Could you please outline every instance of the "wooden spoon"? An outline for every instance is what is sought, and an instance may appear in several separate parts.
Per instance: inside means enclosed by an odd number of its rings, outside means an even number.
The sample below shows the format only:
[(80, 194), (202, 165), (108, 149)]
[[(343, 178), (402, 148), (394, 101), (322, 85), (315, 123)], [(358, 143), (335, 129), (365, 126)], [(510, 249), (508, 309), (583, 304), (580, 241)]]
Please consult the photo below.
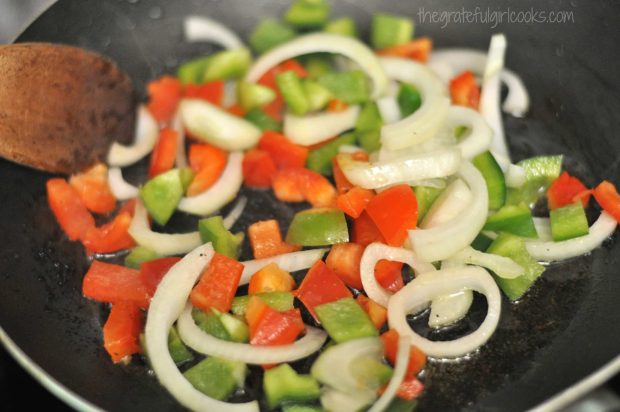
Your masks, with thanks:
[(112, 140), (127, 143), (133, 139), (136, 101), (131, 80), (111, 61), (95, 53), (71, 46), (42, 43), (20, 43), (0, 46), (0, 156), (18, 163), (48, 172), (70, 174), (84, 169), (98, 160), (104, 159)]

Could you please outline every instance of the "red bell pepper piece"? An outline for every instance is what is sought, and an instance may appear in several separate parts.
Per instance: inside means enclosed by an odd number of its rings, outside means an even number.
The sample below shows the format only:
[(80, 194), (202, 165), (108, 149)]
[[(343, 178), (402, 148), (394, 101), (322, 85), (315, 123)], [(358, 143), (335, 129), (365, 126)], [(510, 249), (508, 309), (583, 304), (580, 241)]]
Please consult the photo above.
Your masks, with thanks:
[(242, 165), (243, 176), (245, 185), (251, 187), (265, 188), (270, 187), (277, 172), (276, 164), (268, 151), (257, 149), (252, 149), (245, 153)]
[(450, 91), (453, 104), (465, 106), (477, 110), (479, 105), (480, 95), (480, 87), (477, 85), (475, 77), (471, 71), (465, 71), (450, 81)]
[(70, 240), (74, 240), (83, 239), (88, 231), (95, 226), (94, 218), (84, 205), (77, 191), (71, 185), (61, 178), (54, 178), (47, 181), (46, 185), (48, 201), (50, 207), (57, 221), (64, 232)]
[(277, 122), (282, 122), (282, 113), (285, 106), (285, 102), (283, 98), (278, 89), (276, 89), (276, 97), (270, 102), (262, 106), (262, 110), (270, 117)]
[(296, 297), (302, 302), (312, 315), (318, 322), (318, 318), (314, 310), (316, 306), (341, 299), (347, 297), (352, 297), (351, 291), (346, 287), (344, 283), (323, 261), (318, 260), (307, 273), (298, 289), (295, 292)]
[(271, 263), (252, 275), (248, 287), (248, 294), (252, 295), (253, 294), (278, 291), (288, 292), (293, 290), (295, 286), (295, 281), (290, 273), (280, 268), (275, 263)]
[(149, 171), (149, 177), (154, 177), (173, 168), (176, 159), (177, 143), (179, 138), (178, 133), (173, 129), (165, 128), (160, 131), (158, 140), (151, 155)]
[(383, 56), (391, 56), (414, 59), (423, 62), (427, 62), (430, 53), (432, 49), (433, 43), (431, 39), (427, 37), (422, 37), (403, 44), (394, 46), (384, 49), (378, 51), (377, 54)]
[(165, 257), (143, 262), (140, 266), (139, 275), (150, 297), (153, 296), (162, 278), (167, 274), (171, 267), (182, 259), (178, 257)]
[(94, 260), (83, 279), (82, 290), (84, 296), (91, 299), (102, 302), (113, 303), (124, 301), (131, 302), (144, 309), (148, 308), (150, 301), (150, 296), (139, 275), (139, 271), (119, 265), (102, 262)]
[(358, 218), (365, 209), (368, 204), (375, 197), (374, 191), (357, 187), (353, 187), (352, 189), (345, 193), (338, 195), (336, 202), (337, 207), (353, 218)]
[(364, 295), (360, 294), (356, 299), (356, 300), (368, 315), (371, 320), (377, 329), (380, 330), (387, 321), (387, 309), (379, 304), (373, 300), (369, 298)]
[(376, 242), (385, 243), (385, 240), (374, 222), (370, 217), (366, 210), (360, 214), (360, 216), (353, 221), (352, 236), (353, 242), (365, 246), (369, 245), (371, 243)]
[(336, 273), (346, 285), (358, 289), (363, 289), (360, 273), (360, 261), (364, 251), (364, 246), (354, 243), (341, 243), (333, 245), (326, 259), (326, 263), (327, 267)]
[[(424, 386), (417, 378), (413, 377), (404, 379), (397, 390), (396, 396), (402, 399), (411, 401), (417, 398), (424, 390)], [(387, 385), (379, 389), (379, 395), (383, 394)]]
[(366, 211), (370, 217), (374, 222), (388, 244), (394, 246), (401, 246), (407, 237), (407, 231), (416, 228), (418, 211), (416, 198), (412, 188), (405, 184), (396, 186), (392, 187), (378, 194), (370, 201), (366, 207)]
[(246, 113), (245, 109), (239, 104), (235, 104), (226, 109), (228, 112), (236, 116), (240, 117), (244, 117)]
[(258, 148), (267, 151), (270, 155), (278, 168), (300, 167), (304, 167), (308, 154), (308, 148), (294, 144), (283, 135), (273, 131), (265, 131), (262, 136), (258, 144)]
[(135, 246), (135, 242), (128, 231), (132, 221), (132, 213), (125, 211), (120, 213), (111, 221), (99, 227), (93, 227), (87, 232), (82, 241), (83, 245), (89, 252), (98, 253), (109, 253), (121, 250), (129, 249)]
[[(381, 335), (380, 338), (383, 344), (385, 356), (390, 363), (394, 365), (396, 358), (398, 347), (398, 342), (399, 336), (397, 330), (391, 329)], [(412, 345), (410, 348), (410, 352), (409, 361), (406, 374), (406, 378), (414, 378), (424, 367), (426, 363), (426, 355), (418, 348)]]
[(336, 196), (336, 191), (332, 184), (323, 176), (313, 171), (303, 168), (289, 168), (279, 170), (273, 181), (272, 187), (277, 198), (282, 201), (295, 202), (306, 200), (314, 207), (330, 207), (335, 204)]
[(277, 220), (273, 220), (260, 221), (256, 222), (248, 227), (248, 235), (253, 254), (256, 259), (264, 258), (300, 250), (301, 246), (291, 245), (283, 241)]
[(187, 98), (196, 98), (205, 100), (217, 106), (221, 106), (224, 94), (224, 81), (221, 80), (218, 80), (198, 85), (194, 84), (188, 84), (183, 87), (183, 96)]
[(554, 209), (566, 206), (580, 200), (585, 208), (588, 205), (591, 193), (583, 183), (577, 178), (569, 175), (565, 170), (559, 177), (552, 182), (547, 192), (548, 205), (549, 209)]
[(614, 184), (608, 181), (603, 181), (593, 190), (593, 194), (595, 198), (599, 204), (605, 211), (611, 215), (620, 223), (620, 197)]
[(345, 102), (341, 100), (337, 99), (333, 99), (328, 102), (326, 109), (326, 111), (331, 112), (341, 112), (347, 110), (348, 106), (349, 105)]
[(216, 252), (210, 263), (203, 272), (199, 281), (190, 294), (191, 303), (196, 307), (204, 311), (214, 308), (222, 312), (226, 312), (230, 311), (232, 302), (239, 284), (239, 281), (244, 268), (243, 264)]
[(76, 190), (87, 209), (95, 213), (104, 214), (112, 211), (116, 206), (116, 199), (109, 188), (108, 181), (108, 170), (106, 165), (102, 163), (98, 163), (88, 169), (78, 174), (72, 175), (69, 180), (69, 184)]
[(368, 161), (368, 154), (363, 151), (358, 151), (352, 154), (341, 153), (332, 159), (333, 171), (333, 175), (337, 190), (339, 194), (345, 193), (354, 187), (354, 185), (348, 181), (341, 169), (338, 162), (338, 158), (344, 156), (349, 156), (353, 158), (351, 159), (362, 161)]
[(404, 287), (404, 283), (402, 275), (402, 270), (403, 264), (399, 262), (382, 259), (377, 262), (374, 273), (377, 281), (383, 288), (393, 293), (395, 293)]
[(187, 190), (187, 196), (193, 196), (203, 192), (214, 184), (218, 180), (226, 166), (228, 160), (228, 156), (227, 152), (214, 146), (207, 144), (191, 144), (189, 151), (189, 161), (191, 169), (196, 173)]
[(144, 317), (140, 309), (135, 303), (131, 302), (120, 301), (113, 304), (107, 320), (103, 328), (104, 347), (114, 362), (128, 361), (128, 357), (136, 353), (141, 353), (141, 348), (139, 342), (139, 336), (143, 329)]
[(166, 123), (170, 121), (176, 110), (182, 95), (182, 88), (179, 80), (170, 76), (164, 76), (160, 78), (152, 81), (147, 84), (147, 91), (149, 96), (149, 100), (147, 107), (156, 120), (160, 123)]
[(253, 328), (250, 328), (250, 344), (256, 345), (267, 346), (283, 345), (293, 343), (301, 333), (306, 329), (301, 316), (299, 309), (293, 309), (283, 312), (279, 312), (267, 306)]

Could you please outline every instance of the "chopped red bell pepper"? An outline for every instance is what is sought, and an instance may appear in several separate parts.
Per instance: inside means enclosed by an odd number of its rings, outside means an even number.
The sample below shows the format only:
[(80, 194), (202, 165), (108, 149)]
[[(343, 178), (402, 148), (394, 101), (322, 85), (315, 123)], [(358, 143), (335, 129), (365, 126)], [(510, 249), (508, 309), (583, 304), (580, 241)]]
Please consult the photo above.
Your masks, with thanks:
[(217, 106), (221, 106), (224, 94), (224, 81), (220, 80), (218, 80), (198, 85), (196, 84), (188, 84), (183, 87), (183, 96), (186, 98), (196, 98), (205, 100)]
[(478, 109), (480, 97), (480, 89), (472, 72), (467, 70), (450, 81), (450, 91), (453, 104), (469, 107), (476, 110)]
[(378, 51), (377, 54), (383, 56), (391, 56), (414, 59), (423, 62), (427, 62), (430, 53), (432, 49), (433, 43), (431, 39), (427, 37), (422, 37), (403, 44), (394, 46), (384, 49)]
[(214, 308), (222, 312), (226, 312), (230, 311), (233, 298), (234, 298), (244, 266), (240, 263), (219, 253), (216, 252), (210, 263), (202, 273), (199, 281), (190, 294), (191, 303), (196, 307), (204, 311)]
[(376, 242), (385, 243), (385, 240), (374, 222), (370, 217), (366, 210), (360, 214), (360, 216), (353, 221), (352, 238), (353, 242), (365, 246), (369, 245), (371, 243)]
[(239, 104), (235, 104), (226, 109), (228, 112), (236, 116), (241, 117), (245, 116), (246, 112), (244, 108)]
[(152, 178), (173, 168), (176, 160), (177, 144), (179, 137), (176, 130), (169, 128), (165, 128), (160, 131), (158, 140), (152, 152), (150, 162), (149, 173), (149, 177)]
[(279, 170), (273, 181), (272, 187), (277, 198), (282, 201), (295, 202), (306, 200), (314, 207), (330, 207), (335, 204), (336, 196), (336, 191), (332, 184), (323, 176), (311, 170), (303, 168), (289, 168)]
[(333, 171), (333, 175), (337, 190), (339, 194), (345, 193), (354, 187), (354, 185), (348, 181), (341, 169), (338, 162), (338, 158), (342, 156), (350, 156), (354, 160), (364, 161), (368, 161), (368, 154), (363, 151), (359, 151), (352, 154), (341, 153), (332, 159)]
[(605, 211), (611, 215), (620, 223), (620, 197), (614, 184), (606, 180), (601, 183), (593, 190), (593, 194), (596, 200), (599, 204)]
[(243, 176), (245, 185), (251, 187), (265, 188), (270, 187), (277, 172), (276, 165), (271, 155), (267, 151), (258, 149), (252, 149), (245, 153), (242, 165)]
[(104, 346), (114, 363), (128, 360), (127, 357), (142, 351), (139, 341), (139, 336), (143, 329), (144, 321), (144, 316), (138, 305), (132, 302), (119, 301), (113, 304), (103, 329)]
[(387, 309), (379, 304), (373, 300), (369, 298), (364, 295), (360, 294), (356, 299), (356, 300), (368, 315), (375, 327), (379, 330), (383, 327), (387, 320)]
[(126, 211), (120, 213), (111, 221), (99, 227), (92, 227), (86, 234), (82, 242), (84, 246), (89, 252), (98, 253), (109, 253), (121, 250), (129, 249), (135, 246), (135, 241), (128, 231), (132, 221), (132, 214)]
[(149, 101), (147, 107), (156, 120), (160, 123), (166, 123), (170, 121), (176, 110), (182, 95), (182, 88), (179, 80), (170, 76), (165, 76), (147, 83), (147, 89), (149, 97)]
[(145, 310), (150, 304), (150, 296), (140, 277), (139, 271), (123, 266), (94, 260), (83, 279), (82, 290), (84, 296), (91, 299), (102, 302), (113, 303), (123, 301), (132, 302)]
[(341, 243), (333, 245), (326, 259), (326, 263), (327, 267), (336, 273), (346, 285), (358, 289), (363, 289), (360, 273), (360, 261), (364, 251), (364, 246), (354, 243)]
[(209, 144), (204, 143), (202, 144), (191, 144), (189, 151), (189, 161), (191, 169), (196, 173), (187, 190), (187, 196), (193, 196), (203, 192), (214, 184), (218, 180), (226, 166), (228, 160), (228, 156), (227, 152)]
[(48, 201), (50, 207), (57, 221), (64, 232), (70, 240), (74, 240), (83, 239), (88, 231), (95, 227), (95, 222), (93, 217), (84, 205), (77, 191), (66, 181), (61, 178), (54, 178), (47, 181), (46, 185)]
[(404, 283), (402, 275), (402, 270), (403, 264), (399, 262), (382, 259), (377, 262), (374, 273), (377, 281), (383, 288), (393, 293), (395, 293), (404, 287)]
[[(402, 399), (410, 401), (416, 399), (424, 390), (424, 385), (417, 378), (413, 377), (404, 379), (397, 390), (396, 396)], [(379, 389), (379, 395), (383, 394), (387, 385)]]
[(150, 296), (153, 296), (161, 280), (168, 272), (172, 266), (173, 266), (182, 259), (178, 257), (165, 257), (143, 262), (140, 266), (139, 273), (141, 280)]
[(331, 99), (327, 105), (326, 110), (326, 111), (335, 113), (337, 112), (341, 112), (347, 110), (348, 106), (349, 105), (345, 102), (341, 100), (337, 99)]
[(418, 210), (416, 197), (412, 188), (405, 184), (394, 186), (378, 194), (370, 201), (366, 207), (366, 212), (376, 225), (388, 244), (394, 246), (401, 246), (407, 238), (407, 230), (416, 229)]
[(248, 227), (248, 235), (253, 254), (256, 259), (264, 258), (300, 250), (301, 246), (292, 245), (283, 241), (277, 220), (273, 219), (272, 220), (260, 221), (254, 223)]
[[(389, 362), (393, 364), (395, 363), (398, 347), (398, 342), (399, 336), (397, 330), (391, 329), (381, 335), (380, 338), (383, 344), (385, 356)], [(411, 344), (410, 351), (409, 361), (406, 374), (406, 378), (413, 378), (423, 369), (426, 363), (426, 355), (419, 349)]]
[(76, 190), (87, 209), (95, 213), (104, 214), (112, 211), (116, 206), (116, 199), (111, 190), (108, 184), (108, 169), (106, 165), (102, 163), (97, 163), (88, 169), (80, 173), (71, 176), (68, 183)]
[(283, 312), (279, 312), (267, 306), (253, 328), (250, 328), (250, 344), (255, 345), (268, 346), (283, 345), (293, 343), (301, 333), (306, 329), (301, 316), (299, 309), (293, 309)]
[(295, 286), (295, 281), (289, 272), (282, 269), (275, 263), (271, 263), (252, 275), (248, 287), (248, 294), (252, 295), (252, 294), (272, 292), (280, 291), (285, 292), (291, 292)]
[(570, 176), (565, 170), (559, 177), (552, 182), (547, 192), (548, 205), (549, 209), (556, 209), (573, 203), (577, 201), (581, 201), (585, 209), (588, 205), (591, 193), (583, 183), (576, 177)]
[(283, 135), (273, 131), (265, 131), (262, 136), (258, 144), (258, 148), (267, 151), (271, 156), (278, 168), (300, 167), (301, 169), (305, 165), (308, 154), (308, 148), (294, 144)]
[(323, 261), (318, 260), (307, 273), (298, 289), (295, 292), (296, 297), (302, 302), (312, 315), (318, 322), (318, 318), (314, 310), (316, 306), (341, 299), (347, 297), (352, 297), (352, 293), (345, 285), (338, 275), (331, 270), (327, 266)]
[(336, 202), (337, 207), (353, 218), (358, 218), (365, 209), (366, 207), (375, 196), (374, 191), (357, 187), (353, 187), (351, 190), (338, 196)]

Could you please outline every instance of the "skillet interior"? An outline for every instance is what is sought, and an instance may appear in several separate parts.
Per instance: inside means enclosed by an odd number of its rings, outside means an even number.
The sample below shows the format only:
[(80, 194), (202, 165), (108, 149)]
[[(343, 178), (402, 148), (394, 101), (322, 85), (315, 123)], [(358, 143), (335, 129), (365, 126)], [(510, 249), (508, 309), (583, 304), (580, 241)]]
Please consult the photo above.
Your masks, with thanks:
[[(5, 186), (0, 193), (0, 231), (6, 240), (0, 251), (0, 323), (6, 332), (37, 364), (78, 395), (107, 410), (174, 410), (177, 405), (140, 364), (124, 368), (113, 365), (101, 346), (100, 325), (103, 321), (101, 306), (81, 298), (81, 280), (87, 266), (81, 246), (64, 240), (46, 206), (44, 184), (48, 176), (1, 160), (0, 171)], [(615, 280), (620, 262), (618, 234), (604, 247), (587, 256), (550, 267), (529, 294), (517, 305), (505, 304), (498, 332), (485, 347), (466, 361), (457, 363), (431, 362), (426, 373), (427, 393), (422, 397), (419, 410), (520, 410), (533, 406), (589, 374), (617, 355), (620, 344), (620, 317), (616, 296), (620, 296), (620, 284)], [(507, 64), (521, 75), (531, 94), (531, 112), (523, 119), (504, 117), (512, 154), (516, 160), (538, 154), (565, 153), (565, 167), (592, 186), (604, 177), (620, 184), (619, 162), (620, 142), (615, 135), (620, 126), (620, 92), (618, 45), (620, 33), (612, 26), (620, 5), (601, 1), (595, 10), (584, 2), (559, 2), (548, 9), (574, 11), (574, 24), (501, 24), (494, 30), (483, 24), (450, 24), (441, 29), (441, 23), (417, 23), (417, 33), (433, 37), (436, 47), (471, 47), (486, 49), (490, 33), (503, 31), (509, 40)], [(147, 80), (172, 70), (185, 59), (212, 50), (207, 44), (183, 44), (181, 32), (182, 16), (193, 13), (209, 15), (246, 35), (261, 17), (279, 15), (286, 6), (277, 1), (157, 1), (71, 0), (58, 2), (21, 36), (18, 41), (51, 41), (72, 44), (99, 51), (113, 58), (133, 78), (139, 93)], [(462, 6), (454, 0), (435, 5), (430, 2), (373, 1), (333, 1), (333, 15), (351, 15), (367, 30), (372, 10), (383, 10), (410, 15), (419, 22), (418, 11), (459, 11)], [(283, 223), (290, 221), (292, 209), (276, 204), (268, 194), (256, 194), (264, 207), (253, 207), (235, 229), (244, 229), (258, 219), (276, 215)], [(510, 2), (479, 1), (481, 10), (506, 10)], [(520, 10), (542, 10), (532, 1), (520, 3)], [(470, 317), (472, 325), (483, 315), (484, 303)], [(177, 219), (178, 226), (185, 226), (183, 219)]]

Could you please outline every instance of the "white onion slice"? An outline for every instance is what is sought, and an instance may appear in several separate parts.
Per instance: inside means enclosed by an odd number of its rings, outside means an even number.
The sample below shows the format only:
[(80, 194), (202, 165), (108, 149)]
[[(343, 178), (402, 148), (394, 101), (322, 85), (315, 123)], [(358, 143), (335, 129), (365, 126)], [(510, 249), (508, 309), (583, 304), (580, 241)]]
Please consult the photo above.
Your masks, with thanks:
[[(472, 352), (487, 342), (497, 327), (501, 311), (501, 297), (498, 287), (491, 275), (480, 267), (470, 266), (462, 268), (443, 269), (434, 273), (419, 276), (390, 298), (388, 306), (388, 321), (390, 327), (396, 329), (400, 336), (409, 336), (412, 344), (431, 357), (457, 357)], [(428, 303), (438, 296), (456, 292), (468, 289), (484, 294), (487, 299), (488, 312), (484, 320), (478, 329), (470, 334), (452, 341), (431, 341), (422, 337), (412, 330), (407, 321), (406, 314), (411, 312), (412, 308), (419, 307)]]
[(445, 84), (449, 84), (450, 82), (458, 73), (456, 73), (451, 65), (443, 61), (433, 60), (432, 57), (427, 63), (427, 65)]
[(323, 112), (302, 116), (298, 116), (288, 112), (284, 115), (284, 133), (291, 142), (301, 145), (307, 146), (322, 142), (340, 134), (341, 133), (354, 127), (360, 112), (360, 107), (356, 105), (339, 112)]
[(508, 113), (515, 117), (523, 117), (529, 108), (529, 96), (521, 78), (514, 73), (508, 70), (502, 70), (500, 74), (500, 78), (507, 87), (508, 89), (508, 93), (503, 103), (502, 110)]
[(117, 167), (113, 167), (108, 170), (108, 182), (110, 189), (117, 200), (125, 200), (137, 197), (139, 193), (138, 188), (125, 181), (123, 178), (121, 169)]
[(196, 325), (191, 315), (192, 305), (188, 303), (178, 319), (177, 325), (179, 334), (184, 343), (196, 351), (207, 355), (221, 357), (231, 360), (254, 364), (269, 364), (295, 361), (306, 357), (320, 349), (327, 338), (327, 334), (323, 330), (312, 327), (306, 325), (306, 333), (302, 338), (291, 344), (275, 346), (260, 346), (223, 340), (206, 333)]
[(141, 201), (137, 200), (134, 215), (128, 231), (131, 236), (139, 245), (144, 246), (156, 252), (161, 255), (175, 255), (187, 253), (202, 244), (199, 231), (181, 234), (171, 234), (154, 232), (150, 229), (147, 216), (147, 212)]
[(534, 224), (539, 240), (544, 241), (552, 241), (551, 229), (550, 224), (550, 218), (533, 217)]
[(359, 152), (365, 152), (363, 151), (365, 150), (358, 146), (352, 145), (343, 145), (339, 146), (338, 151), (340, 153), (346, 153), (351, 154)]
[(241, 262), (244, 266), (244, 267), (239, 284), (244, 285), (248, 283), (252, 275), (269, 264), (274, 263), (278, 265), (282, 269), (288, 272), (294, 272), (300, 270), (307, 269), (313, 266), (317, 261), (321, 259), (328, 249), (324, 248), (319, 249), (313, 249), (283, 254), (265, 258)]
[(372, 97), (377, 98), (385, 94), (388, 86), (389, 80), (386, 74), (373, 51), (363, 43), (356, 39), (339, 35), (324, 33), (314, 33), (298, 37), (267, 52), (258, 58), (246, 75), (245, 81), (257, 82), (264, 73), (281, 62), (305, 54), (321, 52), (340, 54), (349, 58), (359, 65), (371, 79), (373, 83)]
[(400, 336), (398, 342), (398, 348), (395, 361), (395, 366), (392, 377), (389, 382), (383, 393), (372, 406), (367, 412), (381, 412), (385, 410), (395, 396), (400, 386), (404, 379), (408, 367), (410, 352), (410, 340), (408, 336)]
[(168, 348), (168, 338), (169, 330), (181, 313), (184, 307), (192, 288), (199, 277), (204, 267), (208, 265), (214, 253), (211, 244), (206, 244), (195, 249), (171, 268), (161, 281), (151, 302), (147, 317), (145, 329), (145, 338), (151, 366), (160, 383), (184, 406), (195, 411), (207, 411), (223, 412), (227, 411), (244, 412), (259, 412), (258, 402), (254, 401), (249, 403), (233, 404), (217, 400), (207, 396), (197, 390), (193, 386), (181, 373), (170, 356)]
[(242, 196), (233, 207), (229, 212), (227, 216), (223, 218), (223, 223), (224, 227), (228, 230), (234, 225), (241, 215), (247, 204), (247, 198), (244, 196)]
[(384, 124), (389, 124), (397, 122), (402, 119), (400, 108), (396, 99), (394, 96), (385, 96), (375, 100), (382, 119)]
[(496, 275), (505, 279), (513, 279), (520, 276), (524, 273), (524, 268), (511, 259), (510, 258), (493, 254), (481, 252), (468, 246), (451, 257), (450, 260), (461, 262), (465, 264), (478, 265), (493, 271)]
[(506, 47), (506, 37), (502, 34), (497, 34), (492, 36), (485, 68), (480, 99), (480, 112), (490, 126), (493, 130), (493, 139), (491, 145), (493, 150), (509, 158), (510, 156), (504, 133), (503, 126), (499, 104), (500, 96), (500, 80), (499, 76), (504, 64), (504, 58)]
[(358, 161), (346, 156), (339, 157), (338, 162), (344, 174), (351, 183), (366, 189), (374, 189), (411, 181), (449, 176), (457, 171), (461, 162), (461, 154), (458, 148), (445, 148), (433, 152), (418, 154), (387, 161), (381, 161), (374, 163)]
[(548, 262), (561, 260), (582, 255), (587, 253), (600, 246), (608, 237), (612, 235), (617, 225), (617, 221), (610, 215), (603, 211), (597, 220), (589, 229), (589, 234), (575, 238), (558, 242), (537, 240), (526, 240), (525, 245), (528, 252), (534, 259)]
[(205, 216), (218, 210), (235, 198), (241, 187), (243, 179), (242, 174), (242, 170), (243, 152), (231, 152), (228, 157), (227, 164), (220, 177), (215, 184), (203, 192), (195, 196), (182, 198), (177, 208), (184, 212), (201, 216)]
[(473, 200), (467, 209), (448, 222), (434, 228), (409, 230), (409, 237), (413, 249), (419, 258), (431, 262), (445, 259), (467, 246), (473, 241), (483, 227), (487, 217), (488, 207), (488, 196), (486, 182), (478, 170), (470, 162), (464, 161), (461, 165), (458, 174), (468, 185), (472, 193)]
[(473, 293), (469, 290), (465, 290), (463, 291), (457, 292), (445, 295), (440, 295), (434, 298), (430, 306), (430, 311), (428, 325), (432, 328), (440, 328), (455, 323), (465, 317), (473, 301)]
[(420, 93), (422, 100), (421, 106), (412, 114), (395, 123), (384, 125), (381, 129), (381, 142), (390, 150), (398, 150), (427, 141), (436, 134), (444, 122), (450, 103), (445, 86), (435, 74), (424, 65), (408, 59), (389, 57), (385, 57), (380, 59), (382, 65), (390, 77), (400, 81), (413, 84)]
[(493, 138), (493, 132), (484, 119), (478, 112), (470, 108), (459, 106), (451, 106), (449, 110), (446, 123), (449, 129), (453, 134), (455, 128), (459, 126), (465, 126), (469, 129), (468, 134), (456, 145), (460, 148), (465, 159), (471, 159), (477, 155), (488, 150)]
[(185, 141), (185, 132), (183, 126), (182, 120), (178, 109), (174, 115), (171, 122), (171, 128), (177, 132), (177, 145), (175, 161), (175, 166), (178, 168), (185, 168), (188, 163), (186, 154)]
[(375, 277), (375, 267), (378, 261), (383, 259), (405, 263), (413, 269), (416, 275), (429, 272), (434, 272), (435, 269), (433, 265), (418, 258), (413, 251), (407, 249), (389, 246), (381, 243), (371, 243), (364, 250), (360, 263), (360, 271), (361, 279), (364, 290), (370, 298), (382, 306), (386, 307), (392, 294), (381, 286), (377, 281)]
[(237, 103), (237, 81), (226, 81), (224, 85), (224, 90), (222, 100), (222, 107), (226, 108), (230, 108), (232, 106)]
[(464, 183), (462, 179), (457, 178), (443, 191), (433, 203), (424, 218), (419, 227), (423, 229), (427, 229), (438, 226), (451, 220), (464, 211), (472, 201), (472, 194), (468, 186)]
[(138, 161), (152, 151), (157, 141), (159, 130), (157, 122), (144, 105), (138, 106), (137, 114), (135, 135), (133, 144), (128, 146), (115, 142), (112, 144), (107, 155), (107, 162), (109, 166), (113, 166), (122, 167), (130, 165)]
[(194, 136), (218, 147), (228, 151), (247, 149), (254, 146), (261, 137), (262, 133), (255, 125), (244, 119), (234, 115), (213, 104), (201, 99), (183, 99), (180, 104), (179, 111), (185, 128)]
[(184, 21), (184, 35), (186, 40), (190, 42), (196, 42), (200, 41), (214, 43), (226, 49), (233, 49), (245, 47), (243, 43), (239, 38), (236, 33), (221, 23), (211, 19), (202, 16), (190, 15)]
[(346, 393), (326, 387), (322, 392), (320, 399), (321, 406), (327, 411), (332, 412), (342, 412), (361, 411), (376, 399), (376, 391), (359, 391), (351, 393)]
[(513, 188), (520, 188), (525, 183), (526, 179), (526, 173), (523, 167), (511, 163), (505, 173), (505, 181), (507, 186)]

